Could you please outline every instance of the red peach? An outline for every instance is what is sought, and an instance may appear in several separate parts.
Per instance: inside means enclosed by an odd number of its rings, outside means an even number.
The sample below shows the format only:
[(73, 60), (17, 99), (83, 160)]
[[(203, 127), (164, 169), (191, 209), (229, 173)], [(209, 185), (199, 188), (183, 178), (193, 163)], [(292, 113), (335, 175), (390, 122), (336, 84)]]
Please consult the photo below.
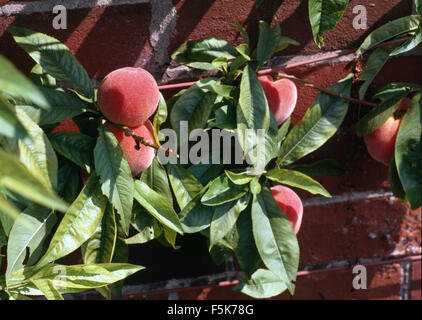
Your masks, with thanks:
[(70, 118), (59, 123), (59, 125), (52, 130), (51, 130), (50, 134), (56, 133), (59, 132), (73, 132), (80, 133), (79, 127), (77, 125), (74, 121), (74, 120)]
[(291, 223), (294, 231), (297, 235), (300, 229), (303, 215), (303, 205), (301, 200), (299, 196), (291, 189), (282, 185), (278, 185), (271, 188), (272, 195), (277, 203), (288, 219)]
[[(388, 119), (383, 125), (376, 130), (370, 134), (364, 137), (364, 141), (367, 148), (368, 152), (373, 159), (389, 167), (390, 160), (394, 152), (395, 143), (401, 122), (401, 118), (396, 119), (394, 115), (391, 115)], [(411, 100), (405, 97), (401, 102), (398, 108), (399, 113), (407, 110)]]
[(367, 148), (368, 152), (373, 159), (387, 166), (389, 166), (390, 161), (394, 151), (395, 143), (401, 121), (401, 119), (395, 119), (394, 116), (390, 116), (388, 120), (380, 127), (369, 135), (364, 137), (364, 141)]
[(296, 86), (292, 80), (286, 79), (282, 79), (275, 81), (269, 76), (261, 76), (257, 79), (259, 79), (265, 93), (270, 109), (273, 113), (278, 125), (281, 125), (292, 113), (296, 105), (297, 99), (297, 90)]
[[(109, 123), (106, 123), (106, 127), (113, 133), (120, 145), (127, 161), (129, 165), (133, 176), (137, 176), (141, 172), (147, 169), (151, 165), (156, 152), (154, 148), (150, 147), (140, 144), (140, 150), (135, 149), (136, 143), (132, 136), (126, 136), (123, 130)], [(154, 128), (151, 122), (148, 119), (144, 124), (134, 127), (130, 127), (134, 134), (140, 137), (142, 137), (151, 144), (155, 145), (154, 134)]]
[(100, 85), (98, 91), (98, 100), (99, 108), (106, 118), (112, 122), (130, 127), (138, 126), (142, 124), (156, 111), (159, 101), (159, 91), (158, 86), (153, 76), (147, 71), (141, 68), (126, 67), (113, 71), (106, 76)]

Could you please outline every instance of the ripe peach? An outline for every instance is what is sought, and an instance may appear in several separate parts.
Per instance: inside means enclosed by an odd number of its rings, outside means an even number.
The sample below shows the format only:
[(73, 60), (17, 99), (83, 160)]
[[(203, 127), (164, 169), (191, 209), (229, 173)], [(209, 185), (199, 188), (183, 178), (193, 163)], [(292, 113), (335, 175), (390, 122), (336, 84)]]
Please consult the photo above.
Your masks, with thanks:
[[(394, 115), (391, 115), (388, 119), (383, 125), (376, 130), (370, 134), (364, 137), (364, 141), (367, 148), (368, 152), (373, 159), (389, 167), (390, 160), (394, 152), (395, 143), (401, 122), (401, 118), (396, 119)], [(405, 111), (408, 107), (411, 100), (407, 98), (402, 100), (398, 110), (399, 113)]]
[(364, 141), (367, 148), (368, 152), (373, 159), (387, 166), (389, 166), (390, 161), (393, 154), (396, 139), (401, 121), (401, 119), (396, 119), (392, 115), (383, 125), (369, 135), (364, 137)]
[(147, 71), (141, 68), (126, 67), (114, 71), (110, 73), (104, 78), (98, 90), (98, 100), (99, 108), (106, 118), (112, 122), (130, 127), (138, 126), (142, 124), (156, 111), (159, 101), (159, 91), (158, 86), (153, 76)]
[[(132, 136), (126, 136), (123, 130), (109, 123), (106, 123), (106, 127), (113, 133), (120, 145), (128, 163), (130, 167), (133, 176), (137, 175), (141, 172), (145, 170), (151, 165), (156, 152), (154, 148), (150, 147), (140, 144), (140, 150), (135, 149), (136, 143)], [(144, 124), (134, 127), (130, 127), (134, 134), (140, 137), (142, 137), (151, 144), (155, 145), (154, 134), (154, 128), (151, 122), (148, 119)]]
[(79, 127), (77, 125), (74, 121), (72, 118), (60, 122), (60, 124), (52, 130), (51, 129), (50, 134), (52, 134), (58, 132), (73, 132), (80, 133)]
[(274, 82), (270, 76), (261, 76), (257, 79), (259, 79), (265, 93), (270, 109), (274, 115), (278, 125), (281, 125), (292, 113), (296, 105), (297, 99), (297, 90), (296, 86), (292, 80), (286, 79), (281, 79)]
[(303, 205), (301, 200), (299, 196), (291, 189), (282, 185), (278, 185), (271, 188), (272, 195), (279, 206), (291, 223), (294, 231), (297, 235), (301, 226), (302, 219), (303, 215)]

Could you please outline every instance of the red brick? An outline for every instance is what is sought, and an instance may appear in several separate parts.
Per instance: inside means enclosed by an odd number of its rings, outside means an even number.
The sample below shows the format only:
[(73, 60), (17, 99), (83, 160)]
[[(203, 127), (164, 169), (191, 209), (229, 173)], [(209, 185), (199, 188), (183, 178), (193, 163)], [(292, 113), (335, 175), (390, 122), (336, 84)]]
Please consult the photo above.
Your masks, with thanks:
[(422, 300), (422, 279), (421, 272), (422, 266), (421, 261), (417, 261), (412, 263), (412, 272), (411, 293), (411, 299), (414, 300)]
[[(297, 47), (290, 47), (281, 54), (313, 53), (320, 51), (313, 41), (311, 27), (309, 22), (307, 2), (298, 0), (290, 1), (266, 1), (258, 8), (254, 8), (255, 0), (216, 0), (206, 0), (199, 2), (184, 0), (173, 0), (178, 13), (177, 33), (174, 37), (170, 51), (174, 51), (180, 44), (189, 39), (197, 39), (209, 36), (216, 36), (235, 44), (240, 44), (240, 37), (236, 28), (230, 25), (233, 21), (245, 26), (251, 35), (252, 41), (256, 42), (258, 35), (258, 20), (271, 22), (274, 14), (281, 23), (283, 34), (299, 41), (301, 45)], [(329, 32), (325, 36), (325, 50), (333, 50), (354, 47), (358, 47), (365, 37), (376, 28), (394, 19), (411, 14), (411, 5), (410, 1), (397, 0), (379, 3), (369, 0), (352, 0), (349, 5), (344, 15), (334, 30)], [(368, 30), (356, 30), (352, 27), (355, 16), (352, 9), (357, 5), (363, 5), (367, 8)]]
[[(401, 267), (399, 263), (394, 265), (372, 266), (367, 266), (367, 289), (354, 290), (352, 284), (355, 274), (352, 273), (352, 268), (341, 270), (332, 271), (328, 270), (324, 272), (298, 277), (295, 293), (293, 298), (287, 291), (280, 295), (270, 299), (275, 300), (320, 300), (324, 299), (329, 300), (370, 300), (379, 299), (400, 300), (401, 278)], [(193, 288), (189, 290), (184, 290), (179, 293), (179, 300), (245, 300), (253, 298), (236, 291), (232, 290), (233, 286), (221, 286), (219, 287)]]
[(395, 265), (375, 266), (367, 267), (367, 289), (354, 290), (352, 285), (354, 276), (352, 268), (340, 271), (331, 271), (312, 274), (307, 276), (299, 277), (296, 283), (296, 288), (294, 296), (292, 298), (287, 291), (274, 299), (314, 300), (400, 300), (401, 281), (402, 277), (400, 264), (393, 264)]
[(374, 79), (374, 87), (379, 87), (386, 84), (390, 82), (410, 82), (420, 84), (422, 84), (422, 76), (419, 69), (414, 67), (421, 65), (422, 61), (422, 56), (410, 56), (408, 57), (402, 57), (398, 59), (392, 59), (387, 62), (378, 76)]
[(214, 287), (198, 288), (193, 288), (190, 290), (184, 290), (179, 293), (179, 299), (182, 300), (247, 300), (252, 298), (240, 292), (232, 290), (233, 286), (212, 286)]
[(10, 25), (29, 28), (55, 37), (66, 44), (85, 68), (91, 77), (101, 79), (108, 73), (120, 67), (133, 66), (148, 68), (152, 62), (153, 52), (149, 42), (150, 6), (146, 4), (138, 4), (136, 5), (129, 5), (113, 6), (105, 8), (80, 9), (68, 11), (68, 30), (55, 30), (52, 26), (52, 21), (55, 15), (48, 13), (25, 15), (19, 15), (15, 17), (0, 17), (0, 52), (6, 56), (25, 72), (29, 71), (33, 64), (32, 60), (14, 43), (10, 35), (4, 31)]
[(298, 238), (301, 251), (300, 264), (304, 266), (323, 264), (333, 261), (352, 260), (362, 258), (380, 258), (403, 255), (421, 253), (421, 209), (413, 211), (407, 206), (397, 202), (390, 204), (388, 200), (370, 200), (351, 203), (345, 203), (319, 207), (305, 207), (301, 230), (298, 234)]
[(148, 293), (150, 294), (140, 295), (129, 295), (122, 298), (125, 300), (168, 300), (168, 293)]

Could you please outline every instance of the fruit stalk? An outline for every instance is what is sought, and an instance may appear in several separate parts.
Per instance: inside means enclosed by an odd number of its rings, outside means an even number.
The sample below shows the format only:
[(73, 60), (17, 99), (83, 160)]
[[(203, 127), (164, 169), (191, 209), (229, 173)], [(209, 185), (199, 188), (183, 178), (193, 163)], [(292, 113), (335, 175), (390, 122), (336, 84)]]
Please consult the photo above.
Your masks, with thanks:
[(167, 153), (175, 156), (179, 159), (179, 155), (170, 149), (165, 149), (160, 146), (155, 145), (151, 143), (144, 138), (135, 134), (132, 129), (126, 126), (114, 123), (108, 120), (107, 120), (110, 124), (123, 130), (126, 136), (129, 137), (131, 136), (135, 141), (136, 145), (135, 149), (136, 147), (139, 151), (140, 146), (138, 145), (141, 144), (145, 146), (150, 147), (156, 150), (161, 150), (165, 152), (167, 155)]

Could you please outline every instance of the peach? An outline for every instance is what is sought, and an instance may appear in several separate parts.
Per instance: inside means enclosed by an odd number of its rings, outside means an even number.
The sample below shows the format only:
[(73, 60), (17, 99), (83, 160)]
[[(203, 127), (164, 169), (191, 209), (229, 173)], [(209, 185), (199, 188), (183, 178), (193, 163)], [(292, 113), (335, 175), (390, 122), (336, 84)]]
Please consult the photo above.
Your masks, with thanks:
[(375, 160), (387, 166), (389, 166), (390, 161), (394, 151), (395, 143), (401, 121), (401, 119), (397, 119), (396, 120), (394, 116), (390, 116), (386, 122), (380, 127), (369, 135), (365, 136), (364, 141), (369, 154)]
[[(133, 176), (137, 176), (141, 172), (147, 169), (151, 165), (156, 152), (154, 148), (150, 147), (140, 144), (140, 148), (138, 151), (136, 148), (136, 142), (132, 136), (126, 136), (123, 130), (109, 123), (106, 123), (106, 127), (113, 133), (120, 145), (128, 163), (130, 167)], [(151, 122), (148, 119), (144, 124), (134, 127), (130, 127), (134, 134), (140, 137), (142, 137), (151, 144), (155, 145), (154, 134), (154, 128)]]
[(259, 79), (265, 93), (270, 109), (273, 113), (278, 125), (281, 125), (292, 113), (296, 105), (297, 99), (297, 90), (296, 86), (292, 80), (286, 79), (282, 79), (275, 81), (269, 76), (261, 76), (257, 79)]
[(156, 111), (159, 101), (159, 91), (158, 86), (153, 76), (147, 71), (141, 68), (126, 67), (113, 71), (106, 76), (100, 85), (98, 91), (98, 101), (99, 107), (104, 116), (112, 122), (130, 127), (138, 126), (142, 124)]
[(411, 101), (408, 97), (401, 100), (397, 113), (401, 116), (396, 119), (395, 115), (390, 116), (386, 122), (380, 127), (376, 130), (370, 134), (364, 137), (364, 141), (369, 154), (375, 160), (389, 167), (390, 160), (394, 152), (395, 143), (401, 122), (401, 117), (408, 108)]
[(279, 206), (291, 223), (294, 231), (297, 235), (301, 226), (302, 219), (303, 215), (303, 205), (301, 200), (299, 196), (291, 189), (282, 185), (278, 185), (271, 188), (272, 195)]
[(52, 130), (51, 130), (50, 134), (56, 133), (59, 132), (73, 132), (80, 133), (79, 127), (77, 125), (74, 121), (74, 120), (70, 118), (59, 123), (59, 125)]

